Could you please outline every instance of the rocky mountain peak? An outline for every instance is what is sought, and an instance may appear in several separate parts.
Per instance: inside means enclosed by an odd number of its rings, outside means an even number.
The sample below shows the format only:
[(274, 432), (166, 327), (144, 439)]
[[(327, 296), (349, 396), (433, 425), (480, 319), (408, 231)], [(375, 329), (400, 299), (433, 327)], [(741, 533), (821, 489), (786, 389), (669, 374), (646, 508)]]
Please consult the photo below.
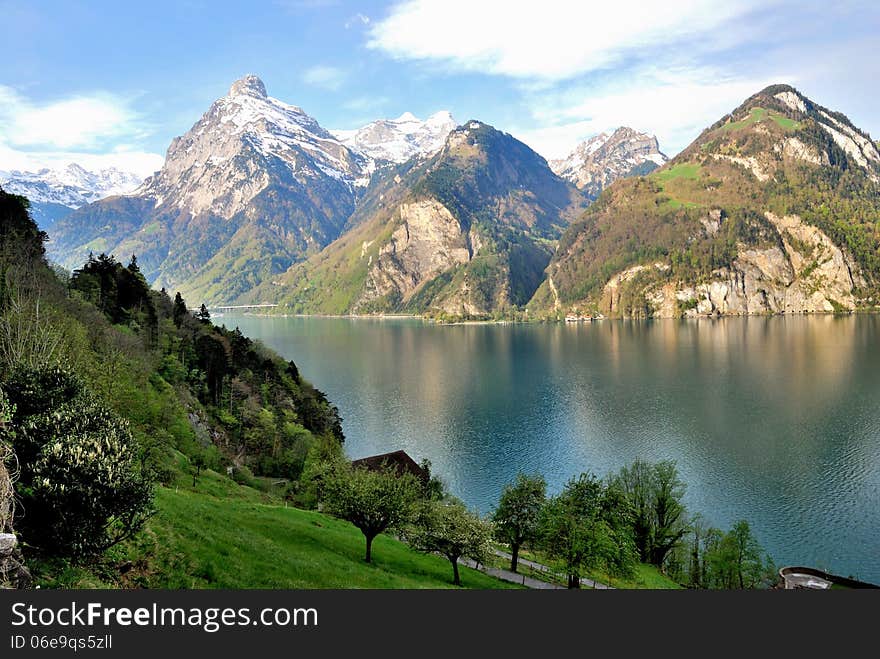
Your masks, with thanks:
[(669, 159), (660, 150), (657, 138), (629, 127), (623, 126), (610, 133), (602, 133), (586, 140), (578, 145), (566, 158), (550, 161), (550, 167), (558, 175), (573, 183), (592, 197), (598, 196), (603, 189), (619, 178), (628, 176), (646, 174), (665, 163)]
[(380, 119), (354, 130), (333, 130), (333, 135), (351, 148), (369, 158), (378, 162), (402, 163), (415, 156), (423, 157), (433, 155), (442, 147), (447, 136), (455, 127), (455, 121), (449, 111), (439, 111), (423, 121), (410, 112), (405, 112), (395, 119)]
[(232, 97), (240, 95), (247, 95), (254, 96), (258, 98), (267, 98), (267, 93), (265, 85), (261, 79), (257, 76), (252, 74), (248, 74), (232, 84), (229, 90), (228, 96)]
[(842, 113), (820, 106), (790, 85), (776, 84), (765, 88), (750, 97), (737, 108), (704, 131), (699, 138), (676, 158), (676, 162), (699, 160), (709, 157), (737, 164), (747, 169), (760, 182), (772, 179), (785, 162), (798, 162), (814, 166), (829, 166), (862, 169), (874, 183), (880, 183), (880, 152), (868, 134), (858, 128)]

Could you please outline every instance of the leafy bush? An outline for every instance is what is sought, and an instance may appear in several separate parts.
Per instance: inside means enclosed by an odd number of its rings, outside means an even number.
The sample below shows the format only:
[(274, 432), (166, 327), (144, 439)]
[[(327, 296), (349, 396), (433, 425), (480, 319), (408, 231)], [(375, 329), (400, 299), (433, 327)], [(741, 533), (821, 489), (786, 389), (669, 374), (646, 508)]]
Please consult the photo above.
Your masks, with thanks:
[(152, 493), (151, 485), (138, 468), (137, 450), (127, 422), (119, 418), (86, 390), (81, 380), (61, 368), (19, 370), (6, 385), (10, 400), (16, 407), (11, 426), (12, 444), (22, 467), (17, 489), (26, 513), (20, 519), (19, 529), (26, 542), (47, 554), (80, 558), (99, 553), (136, 532), (149, 515)]

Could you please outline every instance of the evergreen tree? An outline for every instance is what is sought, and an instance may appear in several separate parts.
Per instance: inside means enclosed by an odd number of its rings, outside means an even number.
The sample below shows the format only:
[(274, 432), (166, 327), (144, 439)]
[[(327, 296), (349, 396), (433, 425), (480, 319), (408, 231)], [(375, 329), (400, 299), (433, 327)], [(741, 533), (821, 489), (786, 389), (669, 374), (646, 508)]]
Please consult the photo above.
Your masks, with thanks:
[(196, 314), (197, 319), (204, 324), (206, 324), (210, 322), (211, 315), (204, 303), (201, 305), (199, 310)]
[(188, 311), (184, 300), (179, 292), (177, 292), (174, 299), (173, 308), (173, 321), (176, 327), (180, 328), (184, 320), (188, 314)]

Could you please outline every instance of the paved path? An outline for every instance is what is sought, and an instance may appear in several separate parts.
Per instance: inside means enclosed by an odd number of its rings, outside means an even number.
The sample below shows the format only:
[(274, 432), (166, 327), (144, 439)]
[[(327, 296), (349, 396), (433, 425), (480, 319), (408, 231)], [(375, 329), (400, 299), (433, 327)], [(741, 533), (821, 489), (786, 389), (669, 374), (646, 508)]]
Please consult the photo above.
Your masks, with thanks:
[(485, 566), (470, 559), (463, 558), (459, 560), (461, 564), (502, 580), (522, 585), (531, 589), (565, 589), (560, 585), (543, 581), (507, 570), (499, 568)]
[[(614, 588), (610, 585), (592, 580), (584, 577), (580, 580), (581, 584), (590, 588), (600, 590), (609, 590)], [(540, 563), (523, 558), (519, 558), (518, 563), (542, 572), (549, 572), (550, 568)], [(497, 556), (504, 558), (509, 561), (512, 555), (494, 548), (493, 553)], [(511, 575), (520, 576), (508, 570), (503, 570)], [(562, 588), (562, 586), (553, 586), (557, 588)], [(512, 581), (510, 578), (504, 580)], [(542, 581), (538, 583), (547, 583)], [(538, 581), (536, 578), (534, 581)]]

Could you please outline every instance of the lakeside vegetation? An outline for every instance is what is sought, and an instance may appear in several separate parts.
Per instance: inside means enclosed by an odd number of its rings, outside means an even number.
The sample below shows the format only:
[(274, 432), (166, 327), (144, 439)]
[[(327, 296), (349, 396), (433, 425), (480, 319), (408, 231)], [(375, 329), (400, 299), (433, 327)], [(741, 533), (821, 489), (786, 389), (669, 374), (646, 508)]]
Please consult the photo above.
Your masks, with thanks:
[(584, 473), (548, 499), (543, 478), (523, 476), (504, 493), (491, 521), (480, 516), (448, 493), (424, 463), (417, 475), (401, 473), (390, 465), (375, 469), (354, 466), (345, 458), (339, 410), (301, 376), (297, 366), (234, 330), (214, 326), (205, 307), (192, 314), (181, 297), (149, 289), (134, 256), (126, 267), (105, 254), (91, 258), (71, 275), (51, 270), (44, 257), (43, 235), (28, 216), (26, 200), (0, 192), (0, 443), (4, 460), (0, 483), (14, 484), (16, 500), (7, 486), (0, 510), (0, 532), (15, 530), (23, 550), (16, 557), (32, 567), (38, 584), (47, 587), (438, 587), (453, 585), (486, 588), (510, 585), (459, 565), (465, 557), (484, 565), (492, 559), (492, 537), (536, 554), (576, 588), (586, 574), (623, 586), (655, 586), (668, 580), (693, 587), (745, 588), (768, 585), (772, 570), (744, 522), (725, 534), (688, 515), (681, 502), (684, 488), (672, 463), (639, 463), (603, 479)]

